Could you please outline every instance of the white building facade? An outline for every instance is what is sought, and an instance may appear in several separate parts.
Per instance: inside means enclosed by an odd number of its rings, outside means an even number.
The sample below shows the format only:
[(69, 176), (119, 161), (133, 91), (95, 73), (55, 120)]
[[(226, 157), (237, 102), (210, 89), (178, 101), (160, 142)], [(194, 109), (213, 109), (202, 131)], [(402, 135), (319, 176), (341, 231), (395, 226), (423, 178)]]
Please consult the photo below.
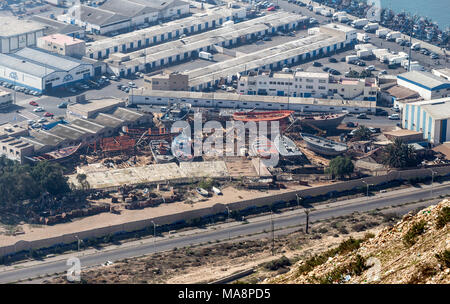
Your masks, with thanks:
[(423, 138), (429, 142), (436, 145), (450, 140), (450, 98), (443, 98), (434, 100), (409, 103), (405, 104), (403, 110), (402, 127), (406, 129), (421, 132), (423, 133)]

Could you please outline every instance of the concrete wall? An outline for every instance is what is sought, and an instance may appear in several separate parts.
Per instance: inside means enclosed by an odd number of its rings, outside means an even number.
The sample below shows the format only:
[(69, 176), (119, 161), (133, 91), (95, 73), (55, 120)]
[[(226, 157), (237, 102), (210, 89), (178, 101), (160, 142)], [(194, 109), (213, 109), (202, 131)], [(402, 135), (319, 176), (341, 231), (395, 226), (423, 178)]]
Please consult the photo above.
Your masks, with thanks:
[[(204, 208), (163, 216), (95, 229), (76, 232), (55, 237), (28, 242), (20, 240), (13, 245), (0, 247), (0, 256), (4, 256), (16, 252), (24, 250), (44, 248), (52, 246), (56, 244), (76, 242), (77, 238), (84, 239), (103, 236), (125, 231), (129, 232), (143, 229), (147, 227), (153, 227), (152, 220), (158, 225), (170, 224), (182, 220), (188, 221), (192, 219), (228, 211), (224, 204), (217, 204), (211, 207)], [(311, 197), (328, 194), (334, 192), (340, 192), (366, 186), (365, 182), (371, 184), (377, 185), (395, 180), (406, 180), (419, 177), (423, 178), (431, 176), (431, 169), (415, 169), (403, 171), (393, 171), (386, 175), (365, 178), (346, 182), (342, 182), (329, 185), (302, 190), (292, 191), (267, 197), (245, 200), (228, 204), (229, 210), (241, 210), (253, 206), (259, 207), (272, 204), (281, 201), (290, 201), (296, 199), (296, 194), (303, 198)], [(444, 167), (436, 167), (432, 170), (438, 173), (434, 176), (441, 176), (450, 175), (450, 166)]]

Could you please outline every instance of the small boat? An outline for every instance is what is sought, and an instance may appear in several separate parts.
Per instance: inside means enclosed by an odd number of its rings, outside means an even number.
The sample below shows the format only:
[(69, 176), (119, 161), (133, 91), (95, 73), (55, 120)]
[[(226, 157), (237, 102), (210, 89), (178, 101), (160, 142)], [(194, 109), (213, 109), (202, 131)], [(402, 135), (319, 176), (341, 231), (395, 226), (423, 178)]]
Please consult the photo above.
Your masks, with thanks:
[(349, 149), (346, 144), (337, 142), (320, 137), (311, 134), (301, 133), (302, 138), (304, 139), (309, 149), (319, 154), (330, 156), (336, 156), (345, 152)]
[(217, 195), (223, 195), (222, 191), (218, 188), (213, 186), (212, 189), (213, 192)]
[(161, 122), (172, 122), (176, 121), (183, 120), (187, 117), (191, 110), (192, 105), (188, 103), (177, 103), (173, 105), (160, 117)]
[(209, 195), (208, 191), (205, 190), (205, 189), (198, 187), (196, 189), (197, 193), (205, 197), (208, 197)]
[(295, 143), (289, 138), (283, 135), (279, 135), (275, 138), (274, 143), (280, 155), (284, 157), (285, 158), (296, 158), (302, 156), (302, 153)]
[(172, 155), (171, 150), (169, 143), (165, 140), (154, 140), (150, 141), (150, 146), (153, 157), (156, 163), (167, 163), (173, 161), (175, 157)]
[(251, 145), (251, 151), (253, 155), (258, 157), (265, 158), (271, 158), (273, 154), (278, 156), (278, 151), (275, 146), (274, 143), (264, 136), (259, 136), (254, 139), (254, 140)]

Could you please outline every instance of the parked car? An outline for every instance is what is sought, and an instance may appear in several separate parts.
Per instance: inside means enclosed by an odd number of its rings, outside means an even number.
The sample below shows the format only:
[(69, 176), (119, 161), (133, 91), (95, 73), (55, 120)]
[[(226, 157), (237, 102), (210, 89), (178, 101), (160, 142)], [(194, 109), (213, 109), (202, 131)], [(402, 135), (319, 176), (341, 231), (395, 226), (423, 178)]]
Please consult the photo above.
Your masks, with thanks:
[(359, 119), (367, 119), (368, 118), (366, 114), (365, 113), (362, 113), (358, 114), (356, 118)]
[(342, 74), (338, 71), (334, 69), (330, 69), (329, 72), (330, 73), (333, 75), (339, 75)]
[(347, 122), (346, 125), (348, 127), (352, 127), (350, 128), (356, 127), (356, 124), (352, 122)]
[(39, 106), (39, 104), (38, 103), (34, 101), (30, 101), (29, 104), (33, 106)]
[(42, 123), (47, 122), (47, 119), (46, 118), (42, 118), (38, 120), (38, 123)]
[(323, 65), (321, 63), (316, 61), (316, 62), (313, 63), (313, 66), (317, 67), (321, 67)]
[(43, 126), (39, 123), (35, 123), (30, 126), (34, 129), (36, 128), (40, 128)]
[(366, 67), (366, 70), (370, 71), (374, 71), (376, 69), (374, 65), (370, 65)]
[(327, 72), (331, 69), (329, 67), (325, 67), (322, 69), (324, 72)]
[(331, 57), (327, 60), (331, 63), (337, 63), (338, 61), (336, 58), (332, 57)]
[(62, 102), (56, 107), (61, 108), (67, 108), (68, 103), (66, 102)]
[(43, 114), (45, 115), (43, 116), (48, 117), (52, 117), (55, 115), (53, 113), (47, 112)]
[(36, 108), (32, 111), (37, 112), (42, 112), (46, 110), (44, 108), (39, 106), (39, 107)]
[(389, 119), (392, 120), (400, 120), (400, 118), (399, 114), (394, 113), (394, 114), (388, 116)]

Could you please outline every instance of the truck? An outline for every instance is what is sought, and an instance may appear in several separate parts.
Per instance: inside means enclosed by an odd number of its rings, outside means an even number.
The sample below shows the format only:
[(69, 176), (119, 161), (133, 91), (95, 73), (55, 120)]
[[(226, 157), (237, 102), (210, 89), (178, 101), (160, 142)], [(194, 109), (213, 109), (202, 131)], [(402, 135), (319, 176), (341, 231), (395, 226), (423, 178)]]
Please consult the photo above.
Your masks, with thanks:
[(401, 32), (397, 31), (391, 31), (393, 32), (389, 32), (386, 36), (386, 40), (389, 41), (396, 41), (394, 40), (401, 37)]
[(354, 55), (349, 55), (345, 57), (345, 61), (348, 63), (351, 63), (358, 60), (358, 56)]
[(210, 53), (203, 51), (201, 52), (199, 52), (199, 56), (198, 56), (199, 58), (212, 61), (213, 59), (213, 55)]
[(329, 10), (324, 9), (324, 10), (321, 11), (320, 14), (326, 17), (330, 17), (332, 16), (332, 12)]
[(363, 27), (363, 29), (365, 32), (369, 32), (370, 33), (374, 32), (379, 29), (379, 24), (377, 23), (369, 23)]
[(413, 50), (419, 50), (421, 46), (420, 42), (417, 42), (413, 43), (411, 47), (412, 47)]
[(340, 19), (338, 18), (341, 16), (347, 16), (346, 13), (347, 12), (339, 11), (341, 12), (337, 12), (333, 14), (332, 19), (333, 20), (335, 21)]
[(372, 55), (372, 51), (370, 50), (364, 49), (362, 50), (358, 50), (357, 53), (357, 57), (360, 58), (366, 58)]
[(351, 23), (352, 27), (360, 29), (362, 28), (369, 23), (369, 20), (364, 18), (363, 19), (359, 19), (355, 20)]
[(370, 37), (365, 33), (357, 33), (357, 40), (361, 42), (368, 42), (370, 39)]
[(342, 23), (348, 22), (349, 20), (348, 16), (346, 15), (342, 15), (338, 16), (337, 20)]
[(315, 6), (317, 7), (313, 7), (312, 11), (317, 14), (321, 14), (321, 11), (326, 9), (324, 8), (326, 7), (319, 6)]
[(232, 20), (231, 20), (224, 22), (222, 25), (222, 27), (226, 27), (227, 26), (235, 24), (234, 23), (234, 21)]
[(385, 38), (386, 36), (390, 31), (389, 29), (383, 28), (384, 29), (380, 29), (376, 30), (376, 36), (379, 38)]

